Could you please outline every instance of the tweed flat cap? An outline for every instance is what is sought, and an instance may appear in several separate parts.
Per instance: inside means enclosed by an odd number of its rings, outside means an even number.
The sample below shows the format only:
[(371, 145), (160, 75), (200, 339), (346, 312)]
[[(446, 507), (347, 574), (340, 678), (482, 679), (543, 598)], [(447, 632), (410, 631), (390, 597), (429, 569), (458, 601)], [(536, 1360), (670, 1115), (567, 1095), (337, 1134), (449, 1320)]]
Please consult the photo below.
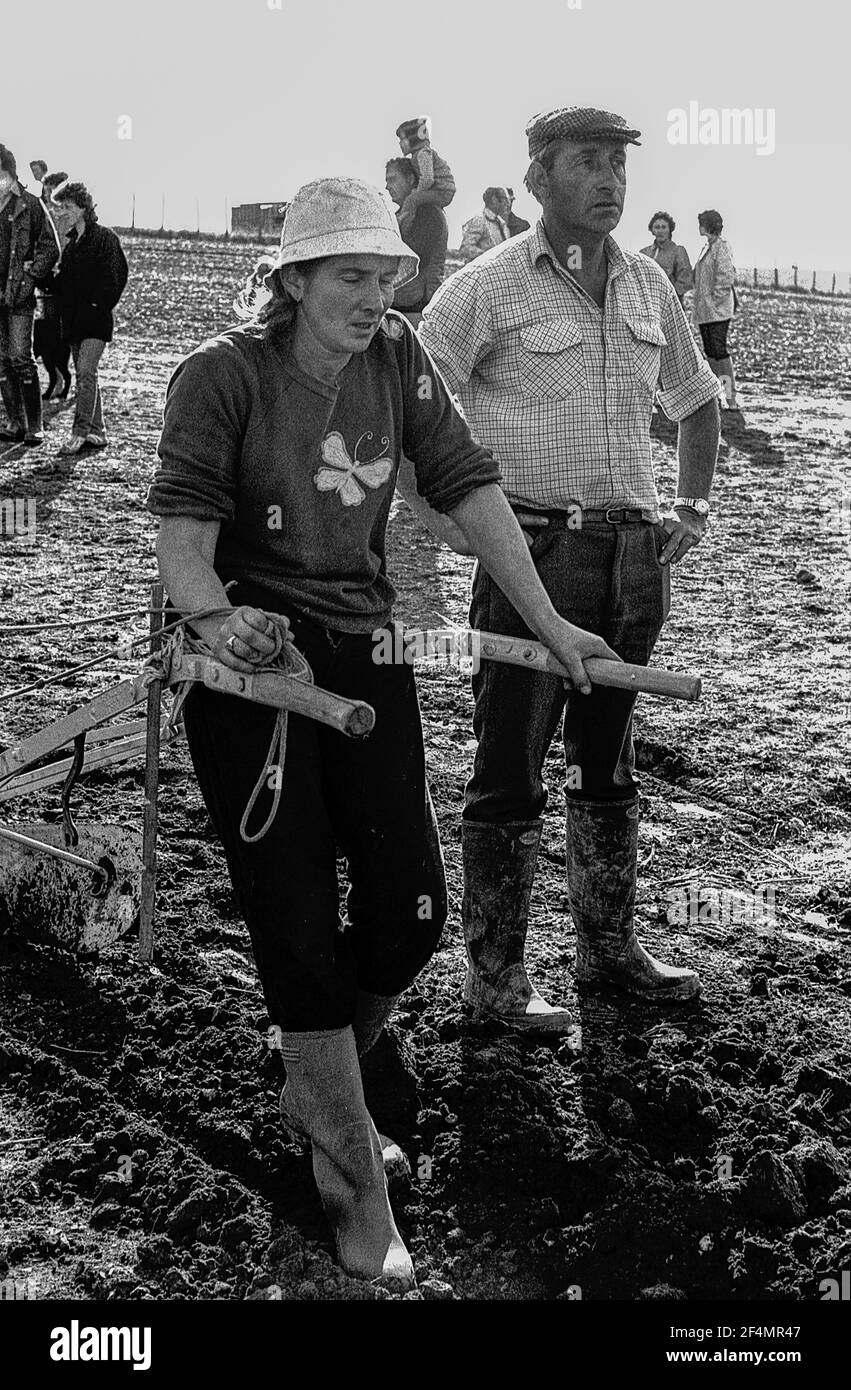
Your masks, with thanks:
[(617, 141), (639, 145), (640, 131), (628, 127), (623, 117), (613, 113), (592, 108), (566, 107), (539, 114), (531, 118), (526, 127), (530, 160), (538, 157), (552, 140), (563, 139)]

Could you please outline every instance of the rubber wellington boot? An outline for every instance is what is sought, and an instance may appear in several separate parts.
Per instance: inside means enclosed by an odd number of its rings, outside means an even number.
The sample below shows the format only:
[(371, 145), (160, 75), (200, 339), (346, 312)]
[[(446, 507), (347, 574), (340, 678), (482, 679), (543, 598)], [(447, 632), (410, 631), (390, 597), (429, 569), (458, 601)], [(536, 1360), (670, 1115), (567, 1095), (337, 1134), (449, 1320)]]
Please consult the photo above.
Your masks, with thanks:
[(612, 985), (638, 996), (663, 1000), (688, 1000), (699, 994), (699, 978), (693, 970), (669, 966), (653, 958), (640, 944), (635, 933), (633, 919), (636, 886), (638, 831), (638, 799), (613, 803), (569, 799), (567, 806), (567, 874), (569, 902), (577, 934), (576, 983)]
[(524, 967), (524, 952), (528, 926), (528, 912), (542, 828), (539, 820), (498, 824), (463, 821), (462, 826), (462, 848), (464, 875), (462, 918), (468, 961), (464, 998), (476, 1015), (493, 1018), (525, 1033), (560, 1034), (576, 1029), (568, 1010), (550, 1005), (530, 983)]
[[(385, 996), (359, 990), (357, 998), (353, 1029), (359, 1058), (367, 1054), (376, 1043), (400, 996)], [(379, 1133), (379, 1137), (385, 1174), (387, 1178), (403, 1181), (411, 1176), (411, 1168), (408, 1159), (401, 1147), (390, 1137)]]
[(27, 423), (25, 441), (27, 445), (34, 446), (42, 444), (44, 437), (41, 390), (37, 374), (35, 379), (21, 383), (21, 391)]
[(23, 401), (18, 383), (13, 376), (0, 378), (0, 395), (7, 414), (9, 423), (7, 427), (0, 428), (0, 440), (11, 442), (23, 442), (26, 432), (26, 422)]
[(415, 1283), (411, 1259), (398, 1231), (390, 1208), (379, 1137), (365, 1105), (353, 1028), (305, 1033), (281, 1033), (281, 1049), (288, 1079), (281, 1098), (282, 1114), (310, 1137), (314, 1175), (328, 1220), (335, 1234), (339, 1264), (349, 1276), (372, 1280), (379, 1279), (401, 1291), (411, 1288)]

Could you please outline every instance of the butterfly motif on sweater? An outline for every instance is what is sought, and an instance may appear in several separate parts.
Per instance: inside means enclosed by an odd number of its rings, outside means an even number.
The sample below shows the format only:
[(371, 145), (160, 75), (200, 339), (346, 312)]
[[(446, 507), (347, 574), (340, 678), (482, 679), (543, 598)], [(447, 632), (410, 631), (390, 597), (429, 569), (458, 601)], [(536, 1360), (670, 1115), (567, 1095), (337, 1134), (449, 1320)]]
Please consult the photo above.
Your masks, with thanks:
[(385, 456), (389, 448), (389, 437), (382, 437), (382, 452), (378, 457), (366, 462), (359, 461), (358, 453), (362, 444), (373, 439), (373, 432), (369, 431), (360, 437), (354, 449), (354, 457), (350, 456), (342, 435), (337, 431), (333, 431), (323, 441), (320, 453), (326, 466), (319, 469), (313, 480), (319, 491), (337, 491), (343, 505), (349, 507), (361, 505), (367, 495), (361, 483), (372, 489), (380, 488), (388, 480), (393, 468), (393, 461)]

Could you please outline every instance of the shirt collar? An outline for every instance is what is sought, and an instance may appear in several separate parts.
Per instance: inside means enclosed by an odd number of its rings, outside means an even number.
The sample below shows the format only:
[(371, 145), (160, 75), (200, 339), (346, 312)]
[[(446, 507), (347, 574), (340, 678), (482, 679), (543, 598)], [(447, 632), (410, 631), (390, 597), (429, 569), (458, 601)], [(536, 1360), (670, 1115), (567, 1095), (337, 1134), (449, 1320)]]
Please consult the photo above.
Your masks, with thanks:
[[(536, 224), (534, 232), (528, 243), (532, 264), (536, 266), (542, 257), (547, 257), (556, 268), (566, 269), (561, 267), (544, 228), (543, 217)], [(622, 250), (610, 235), (607, 235), (604, 242), (608, 266), (607, 283), (629, 268), (629, 264)]]

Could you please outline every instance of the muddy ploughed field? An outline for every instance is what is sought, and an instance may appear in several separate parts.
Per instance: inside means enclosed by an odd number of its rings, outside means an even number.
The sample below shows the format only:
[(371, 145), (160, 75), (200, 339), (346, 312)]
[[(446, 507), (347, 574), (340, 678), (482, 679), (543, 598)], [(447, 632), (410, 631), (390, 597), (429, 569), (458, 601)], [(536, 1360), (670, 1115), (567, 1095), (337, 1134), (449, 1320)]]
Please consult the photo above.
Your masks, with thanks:
[[(410, 1155), (414, 1180), (394, 1193), (398, 1219), (414, 1255), (420, 1287), (407, 1298), (820, 1299), (824, 1282), (851, 1268), (851, 919), (848, 641), (851, 504), (849, 465), (851, 302), (748, 292), (732, 339), (745, 414), (725, 418), (713, 524), (702, 547), (674, 572), (674, 604), (654, 661), (705, 676), (702, 704), (640, 700), (637, 729), (643, 809), (638, 915), (641, 938), (659, 956), (699, 967), (705, 990), (699, 1006), (664, 1010), (604, 995), (578, 997), (572, 983), (573, 940), (562, 869), (562, 758), (550, 754), (548, 806), (530, 930), (531, 969), (542, 992), (575, 1008), (585, 1045), (542, 1046), (463, 1019), (459, 814), (473, 749), (468, 679), (445, 663), (422, 668), (420, 683), (430, 777), (444, 844), (452, 909), (444, 943), (367, 1066), (366, 1091), (376, 1120)], [(15, 923), (0, 936), (0, 1279), (8, 1296), (89, 1299), (391, 1298), (337, 1270), (308, 1161), (278, 1127), (279, 1058), (266, 1047), (264, 1003), (224, 867), (183, 744), (164, 753), (155, 965), (138, 965), (133, 937), (93, 958), (76, 958)], [(131, 277), (103, 374), (109, 450), (56, 460), (53, 445), (71, 424), (68, 405), (50, 414), (49, 447), (0, 457), (0, 497), (36, 499), (37, 539), (0, 538), (3, 623), (48, 621), (145, 605), (154, 571), (154, 520), (143, 510), (168, 372), (185, 351), (231, 322), (233, 291), (254, 260), (251, 247), (127, 240)], [(465, 621), (471, 562), (439, 549), (400, 502), (390, 529), (389, 565), (400, 592), (398, 615), (415, 626)], [(87, 632), (3, 637), (0, 691), (70, 667), (145, 630), (140, 618)], [(0, 745), (7, 746), (139, 667), (121, 659), (0, 707)], [(75, 808), (88, 819), (141, 825), (141, 766), (89, 774), (75, 793)], [(0, 805), (2, 821), (57, 819), (59, 790)], [(654, 443), (663, 497), (673, 496), (675, 429), (655, 416)]]

